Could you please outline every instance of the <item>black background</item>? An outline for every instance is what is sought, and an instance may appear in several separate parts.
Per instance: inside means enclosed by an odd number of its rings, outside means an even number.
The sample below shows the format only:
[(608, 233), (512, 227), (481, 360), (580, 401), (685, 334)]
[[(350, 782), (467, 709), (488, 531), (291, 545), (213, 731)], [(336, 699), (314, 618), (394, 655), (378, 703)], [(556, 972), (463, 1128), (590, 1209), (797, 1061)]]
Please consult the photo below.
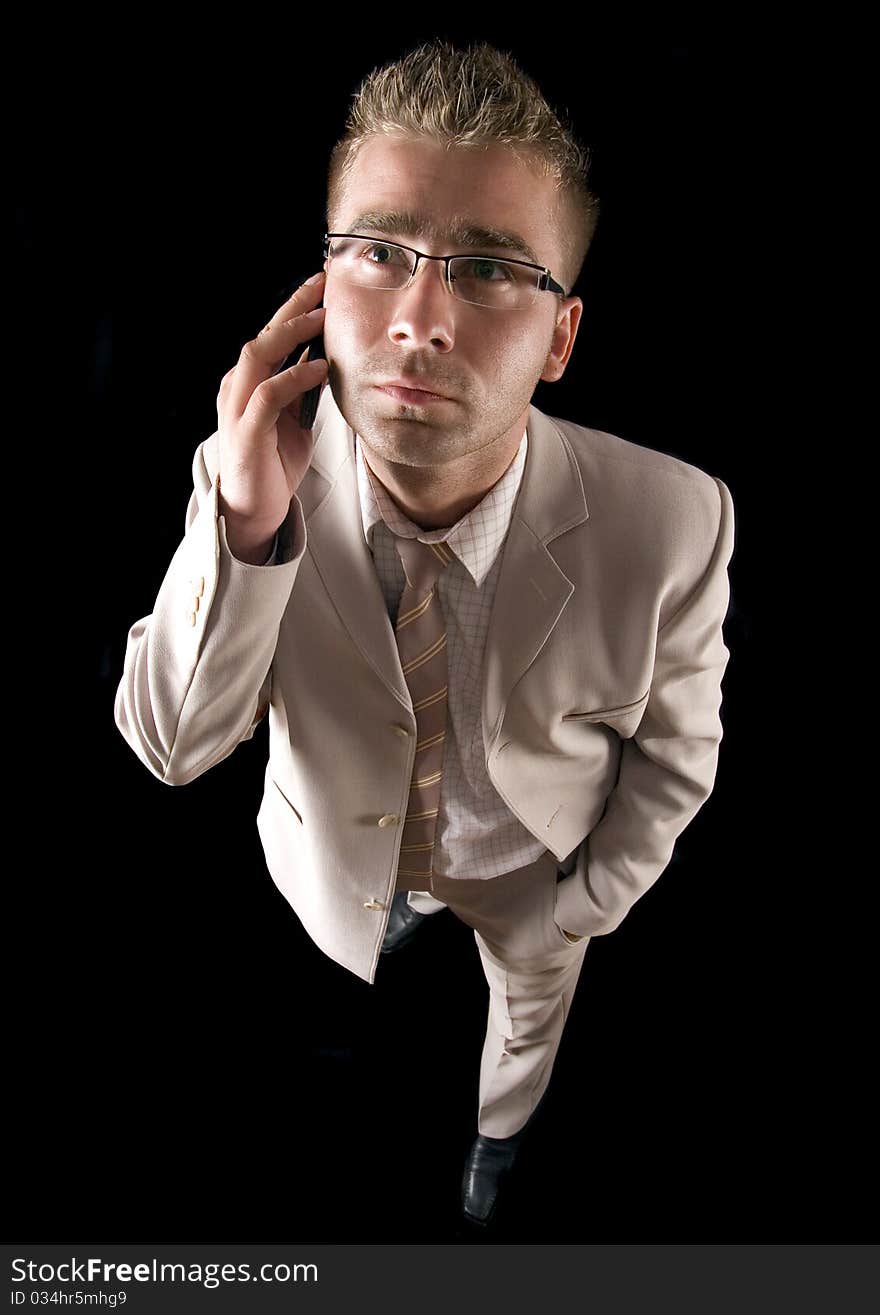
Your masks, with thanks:
[[(319, 37), (249, 32), (238, 14), (221, 50), (146, 31), (107, 55), (52, 63), (52, 131), (30, 128), (19, 137), (17, 211), (25, 286), (47, 288), (24, 312), (49, 404), (26, 438), (43, 502), (19, 551), (31, 566), (24, 618), (36, 627), (10, 713), (27, 719), (15, 753), (30, 789), (22, 805), (21, 866), (12, 865), (8, 951), (14, 997), (9, 1167), (19, 1230), (48, 1234), (87, 1221), (92, 1233), (386, 1242), (467, 1240), (457, 1219), (460, 1171), (473, 1135), (487, 992), (471, 931), (444, 913), (368, 986), (318, 951), (267, 874), (255, 825), (269, 740), (267, 723), (228, 759), (182, 790), (165, 787), (140, 764), (113, 724), (128, 627), (148, 613), (183, 531), (195, 448), (215, 429), (218, 382), (296, 283), (321, 266), (326, 161), (360, 78), (432, 34), (485, 39), (511, 51), (591, 145), (602, 219), (578, 286), (585, 313), (565, 379), (536, 389), (536, 407), (687, 460), (726, 481), (737, 516), (719, 770), (713, 794), (679, 840), (671, 865), (613, 935), (592, 939), (541, 1120), (526, 1144), (496, 1241), (860, 1241), (865, 1233), (860, 1005), (845, 948), (826, 939), (840, 904), (819, 847), (827, 816), (847, 795), (794, 741), (792, 670), (800, 636), (779, 649), (770, 619), (791, 599), (791, 541), (782, 518), (766, 514), (783, 468), (795, 482), (790, 449), (778, 451), (780, 402), (768, 403), (766, 254), (760, 240), (772, 205), (766, 56), (758, 43), (580, 40), (389, 23), (364, 10), (341, 48), (331, 11)], [(801, 769), (816, 793), (793, 785)]]

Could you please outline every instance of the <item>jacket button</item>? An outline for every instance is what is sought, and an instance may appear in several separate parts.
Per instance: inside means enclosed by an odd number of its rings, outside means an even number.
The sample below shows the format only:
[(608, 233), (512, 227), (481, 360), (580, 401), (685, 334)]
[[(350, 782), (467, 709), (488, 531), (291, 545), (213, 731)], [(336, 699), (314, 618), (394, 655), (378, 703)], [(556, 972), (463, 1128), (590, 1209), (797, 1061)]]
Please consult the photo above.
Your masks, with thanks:
[(199, 577), (196, 587), (196, 592), (198, 596), (202, 595), (204, 591), (204, 577)]
[(398, 815), (390, 814), (385, 814), (378, 821), (378, 827), (386, 827), (394, 824), (398, 822)]
[(385, 907), (382, 902), (373, 898), (364, 903), (363, 907), (372, 910), (380, 910)]
[(410, 736), (410, 731), (405, 727), (399, 724), (393, 724), (392, 728), (396, 734), (397, 734), (402, 738), (408, 739)]
[(188, 612), (187, 615), (189, 623), (192, 627), (196, 624), (196, 616), (195, 612)]

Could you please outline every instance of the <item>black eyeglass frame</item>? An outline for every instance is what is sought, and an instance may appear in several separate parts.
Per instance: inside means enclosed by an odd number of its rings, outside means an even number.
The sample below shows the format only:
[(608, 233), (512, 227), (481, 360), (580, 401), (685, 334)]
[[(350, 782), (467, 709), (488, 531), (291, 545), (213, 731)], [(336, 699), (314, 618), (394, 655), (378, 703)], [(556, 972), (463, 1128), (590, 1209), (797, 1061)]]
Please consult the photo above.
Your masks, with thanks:
[[(449, 264), (454, 259), (483, 259), (524, 266), (539, 272), (541, 276), (535, 293), (547, 290), (557, 295), (566, 296), (565, 290), (553, 277), (549, 268), (523, 260), (492, 256), (477, 256), (472, 253), (460, 253), (444, 256), (433, 256), (401, 243), (365, 234), (353, 233), (324, 233), (323, 254), (325, 259), (330, 259), (329, 244), (331, 238), (349, 237), (394, 246), (412, 253), (416, 258), (408, 283), (400, 289), (373, 289), (377, 291), (400, 291), (410, 286), (417, 273), (420, 260), (439, 260), (445, 262), (444, 281), (447, 289), (454, 297), (449, 271)], [(507, 309), (503, 307), (484, 306), (480, 303), (468, 303), (465, 298), (455, 298), (470, 304), (480, 305), (485, 309)]]

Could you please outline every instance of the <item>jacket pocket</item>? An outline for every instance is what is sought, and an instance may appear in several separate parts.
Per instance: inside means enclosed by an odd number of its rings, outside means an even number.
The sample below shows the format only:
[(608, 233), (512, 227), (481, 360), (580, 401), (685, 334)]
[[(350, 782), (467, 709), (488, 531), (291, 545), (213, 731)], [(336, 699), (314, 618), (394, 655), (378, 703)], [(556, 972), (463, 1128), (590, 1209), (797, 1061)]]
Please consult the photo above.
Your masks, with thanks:
[(650, 693), (650, 689), (638, 699), (626, 704), (595, 710), (577, 711), (562, 715), (562, 721), (576, 721), (591, 722), (606, 721), (630, 715), (638, 711), (647, 703)]
[(302, 816), (296, 808), (284, 793), (273, 776), (273, 783), (281, 796), (288, 805), (301, 826), (303, 825), (303, 820)]

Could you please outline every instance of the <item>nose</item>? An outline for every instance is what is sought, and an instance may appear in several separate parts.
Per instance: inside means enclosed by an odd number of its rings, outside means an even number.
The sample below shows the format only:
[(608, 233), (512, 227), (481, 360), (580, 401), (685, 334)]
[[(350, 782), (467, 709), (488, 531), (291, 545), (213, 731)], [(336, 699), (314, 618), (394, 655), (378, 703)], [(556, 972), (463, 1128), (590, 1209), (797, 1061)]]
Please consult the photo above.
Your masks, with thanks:
[(443, 261), (420, 259), (414, 277), (408, 287), (388, 296), (393, 302), (388, 328), (388, 336), (395, 344), (408, 343), (414, 346), (429, 346), (446, 352), (453, 348), (455, 336), (455, 319), (457, 300), (446, 286)]

